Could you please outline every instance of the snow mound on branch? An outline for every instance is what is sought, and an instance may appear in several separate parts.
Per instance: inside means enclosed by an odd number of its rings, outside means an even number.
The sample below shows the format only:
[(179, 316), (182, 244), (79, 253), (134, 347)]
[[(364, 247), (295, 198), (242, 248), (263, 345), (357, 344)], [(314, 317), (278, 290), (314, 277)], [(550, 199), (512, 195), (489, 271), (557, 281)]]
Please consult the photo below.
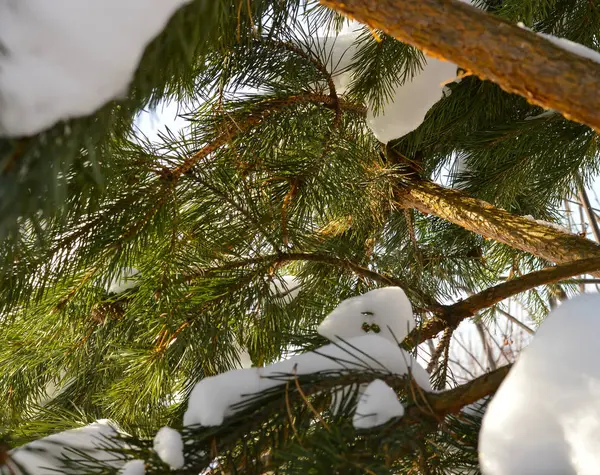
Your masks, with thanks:
[(181, 434), (177, 431), (169, 427), (165, 426), (158, 431), (154, 439), (153, 444), (154, 451), (157, 453), (161, 460), (167, 464), (173, 469), (179, 469), (183, 467), (185, 463), (183, 452), (184, 446)]
[(396, 417), (400, 417), (404, 415), (404, 407), (400, 402), (395, 392), (382, 380), (376, 379), (367, 386), (358, 403), (353, 419), (353, 426), (357, 429), (367, 429), (381, 425)]
[(0, 119), (0, 136), (18, 136), (35, 134), (62, 120), (91, 114), (109, 101), (125, 94), (146, 46), (164, 27), (174, 12), (190, 0), (94, 0), (90, 1), (70, 0), (21, 0), (0, 2)]
[(445, 96), (444, 91), (444, 84), (453, 81), (456, 77), (457, 68), (455, 64), (426, 56), (426, 61), (422, 70), (416, 73), (414, 77), (396, 88), (389, 100), (384, 105), (379, 114), (375, 114), (372, 107), (368, 107), (367, 118), (367, 124), (375, 136), (380, 142), (385, 143), (408, 134), (422, 124), (429, 109), (436, 103)]
[(139, 273), (138, 269), (126, 267), (121, 269), (113, 278), (106, 287), (106, 291), (110, 294), (119, 294), (128, 290), (136, 287), (139, 283), (136, 277)]
[(411, 373), (417, 383), (425, 390), (430, 390), (427, 372), (413, 360), (412, 356), (390, 341), (375, 334), (367, 334), (342, 342), (326, 345), (313, 352), (305, 353), (263, 368), (252, 368), (240, 370), (233, 370), (219, 375), (206, 378), (196, 384), (190, 396), (188, 408), (184, 416), (184, 425), (219, 426), (224, 419), (242, 409), (242, 405), (255, 397), (258, 393), (283, 385), (293, 379), (293, 375), (306, 375), (324, 372), (346, 373), (350, 371), (378, 371), (400, 376)]
[(566, 234), (571, 234), (571, 231), (567, 228), (561, 225), (556, 223), (543, 220), (536, 219), (531, 215), (525, 215), (523, 217), (536, 222), (537, 223), (542, 225), (551, 227), (561, 232), (568, 233)]
[[(403, 136), (417, 128), (423, 121), (428, 110), (443, 97), (450, 95), (451, 91), (444, 84), (455, 80), (457, 68), (455, 64), (439, 60), (425, 55), (426, 61), (422, 69), (404, 83), (396, 87), (389, 99), (383, 106), (382, 110), (375, 114), (372, 106), (368, 104), (367, 124), (378, 140), (384, 143)], [(324, 55), (327, 69), (331, 72), (337, 95), (346, 94), (354, 77), (354, 72), (351, 65), (357, 50), (356, 41), (362, 30), (354, 22), (353, 31), (343, 32), (336, 36), (317, 38), (318, 47)]]
[(145, 475), (145, 465), (144, 461), (140, 460), (131, 460), (125, 464), (119, 472), (120, 475)]
[(282, 277), (277, 277), (269, 283), (269, 290), (277, 304), (289, 304), (297, 297), (301, 289), (302, 282), (294, 276), (287, 275)]
[(531, 344), (526, 348), (492, 400), (484, 417), (479, 442), (479, 455), (483, 474), (490, 475), (569, 474), (587, 475), (598, 474), (600, 465), (600, 350), (597, 339), (600, 332), (600, 295), (587, 294), (566, 302), (548, 316), (538, 330)]
[(64, 472), (64, 463), (67, 458), (71, 461), (78, 461), (85, 464), (88, 457), (103, 461), (115, 468), (122, 467), (124, 460), (114, 451), (123, 445), (113, 439), (109, 440), (117, 435), (117, 430), (106, 420), (99, 421), (83, 427), (54, 434), (22, 446), (10, 452), (10, 460), (7, 465), (16, 475), (22, 472), (16, 467), (20, 467), (27, 473), (38, 475), (54, 475)]
[(326, 317), (317, 330), (320, 335), (332, 341), (345, 340), (372, 332), (394, 343), (400, 343), (415, 326), (411, 304), (403, 290), (399, 287), (391, 286), (370, 291), (365, 294), (344, 300)]
[(537, 34), (543, 37), (565, 50), (596, 62), (600, 64), (600, 52), (594, 50), (588, 47), (583, 45), (564, 38), (557, 37), (550, 34), (543, 33), (539, 32)]

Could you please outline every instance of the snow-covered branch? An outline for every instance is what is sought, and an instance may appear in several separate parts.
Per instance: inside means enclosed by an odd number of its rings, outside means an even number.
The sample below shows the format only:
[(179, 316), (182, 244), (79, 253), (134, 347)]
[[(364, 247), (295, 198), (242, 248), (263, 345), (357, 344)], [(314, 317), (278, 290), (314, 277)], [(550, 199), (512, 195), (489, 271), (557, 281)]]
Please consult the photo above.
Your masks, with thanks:
[(549, 39), (477, 9), (460, 0), (381, 0), (377, 1), (357, 0), (321, 0), (321, 3), (374, 28), (382, 30), (400, 40), (417, 47), (432, 56), (451, 61), (483, 79), (491, 80), (508, 92), (521, 95), (534, 104), (559, 111), (568, 118), (588, 125), (600, 132), (600, 96), (589, 92), (600, 90), (600, 64), (591, 59), (593, 51), (581, 46), (576, 49), (561, 39)]

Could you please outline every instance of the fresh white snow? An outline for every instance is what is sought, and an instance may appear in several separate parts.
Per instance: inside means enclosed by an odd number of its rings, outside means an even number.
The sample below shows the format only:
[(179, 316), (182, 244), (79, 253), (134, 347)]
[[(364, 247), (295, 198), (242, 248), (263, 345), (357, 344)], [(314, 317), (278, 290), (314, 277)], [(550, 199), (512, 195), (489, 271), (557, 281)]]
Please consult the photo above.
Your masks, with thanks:
[(90, 0), (83, 2), (79, 0), (20, 0), (16, 2), (5, 0), (0, 3), (0, 41), (3, 51), (0, 55), (0, 136), (18, 136), (35, 134), (62, 120), (91, 114), (109, 101), (123, 96), (126, 92), (146, 46), (164, 27), (174, 12), (190, 0)]
[(545, 38), (563, 49), (596, 62), (600, 64), (600, 54), (599, 52), (581, 44), (572, 41), (567, 39), (554, 36), (550, 34), (542, 33), (536, 33)]
[(124, 465), (119, 472), (119, 475), (145, 475), (145, 465), (144, 461), (140, 460), (131, 460)]
[(392, 286), (373, 290), (362, 295), (350, 298), (343, 301), (325, 318), (318, 328), (318, 333), (331, 341), (345, 340), (372, 332), (394, 343), (400, 343), (415, 326), (411, 303), (402, 289), (398, 287)]
[[(375, 114), (372, 107), (368, 103), (367, 124), (378, 140), (384, 143), (403, 136), (414, 130), (422, 123), (427, 112), (434, 104), (444, 97), (450, 95), (449, 89), (444, 85), (455, 80), (457, 68), (455, 64), (425, 56), (426, 62), (421, 70), (401, 85), (397, 86), (390, 98), (384, 105), (382, 109)], [(351, 29), (343, 32), (336, 36), (319, 38), (316, 45), (324, 54), (327, 66), (332, 75), (337, 94), (342, 95), (346, 93), (354, 77), (354, 72), (350, 66), (357, 49), (356, 41), (362, 30), (359, 23), (353, 22)]]
[(566, 233), (571, 234), (571, 231), (567, 228), (557, 223), (536, 219), (531, 215), (526, 215), (522, 217), (524, 217), (533, 221), (534, 221), (539, 224), (551, 227), (559, 231)]
[(121, 268), (119, 272), (113, 277), (106, 287), (106, 291), (110, 294), (119, 294), (133, 288), (137, 286), (139, 282), (136, 277), (139, 272), (137, 269), (133, 268), (125, 267), (127, 268)]
[(166, 426), (160, 429), (155, 436), (153, 444), (154, 451), (158, 454), (162, 461), (169, 465), (173, 469), (179, 469), (183, 467), (185, 463), (183, 451), (184, 447), (183, 441), (180, 433), (174, 429)]
[(421, 71), (417, 72), (414, 77), (396, 88), (393, 95), (380, 112), (375, 114), (372, 107), (368, 107), (367, 118), (367, 124), (377, 139), (381, 142), (386, 143), (392, 140), (403, 136), (420, 126), (430, 108), (444, 96), (444, 84), (453, 81), (456, 77), (457, 68), (455, 64), (426, 56), (426, 63)]
[(239, 366), (241, 368), (251, 368), (253, 363), (252, 362), (251, 357), (247, 349), (246, 348), (242, 348), (240, 347), (238, 352)]
[(381, 425), (396, 417), (400, 417), (404, 415), (404, 408), (393, 389), (388, 386), (384, 381), (377, 379), (369, 384), (360, 398), (353, 418), (353, 426), (357, 429), (367, 429)]
[(269, 284), (269, 290), (271, 295), (275, 297), (276, 304), (289, 304), (297, 297), (300, 292), (302, 282), (294, 276), (287, 275), (280, 277), (275, 277)]
[(121, 444), (113, 439), (118, 433), (108, 420), (100, 420), (83, 427), (54, 434), (22, 446), (11, 451), (8, 466), (15, 474), (22, 473), (17, 469), (18, 465), (29, 474), (42, 475), (53, 475), (64, 472), (64, 462), (65, 458), (76, 461), (86, 462), (86, 456), (107, 462), (115, 468), (121, 467), (124, 462), (119, 454), (109, 451), (118, 447)]
[(600, 349), (597, 338), (600, 333), (600, 294), (586, 294), (566, 302), (552, 312), (540, 326), (533, 341), (523, 352), (492, 400), (483, 420), (479, 444), (481, 468), (486, 475), (574, 474), (589, 475), (600, 473)]
[[(591, 60), (600, 63), (600, 52), (597, 51), (586, 46), (572, 41), (565, 38), (558, 37), (551, 34), (541, 32), (537, 32), (537, 34), (565, 50)], [(519, 21), (518, 26), (529, 31), (533, 31), (530, 28), (526, 27), (524, 23), (520, 22)]]
[(341, 372), (354, 370), (364, 371), (375, 370), (401, 376), (410, 372), (417, 383), (425, 390), (430, 390), (429, 377), (425, 370), (414, 361), (412, 356), (390, 341), (372, 333), (348, 339), (344, 342), (326, 345), (313, 352), (308, 352), (263, 368), (252, 368), (240, 370), (233, 370), (219, 375), (206, 378), (197, 383), (190, 396), (188, 408), (184, 416), (184, 425), (216, 426), (222, 424), (225, 417), (232, 415), (241, 408), (237, 405), (260, 392), (285, 384), (290, 379), (289, 375), (306, 375), (324, 371)]

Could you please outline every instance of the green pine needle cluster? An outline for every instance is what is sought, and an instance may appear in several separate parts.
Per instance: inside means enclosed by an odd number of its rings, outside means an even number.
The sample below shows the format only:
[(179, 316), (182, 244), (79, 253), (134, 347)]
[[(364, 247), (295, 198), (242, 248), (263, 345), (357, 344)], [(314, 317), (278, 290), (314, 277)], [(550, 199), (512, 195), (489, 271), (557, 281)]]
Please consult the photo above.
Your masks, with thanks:
[[(146, 51), (126, 99), (108, 104), (93, 116), (60, 123), (38, 136), (0, 140), (0, 405), (0, 434), (13, 446), (106, 417), (121, 427), (132, 454), (149, 462), (147, 474), (169, 471), (151, 450), (153, 433), (164, 424), (183, 429), (189, 466), (179, 474), (223, 469), (227, 473), (259, 473), (267, 469), (287, 474), (478, 473), (476, 444), (481, 415), (464, 414), (410, 423), (396, 420), (374, 431), (358, 432), (351, 425), (351, 408), (336, 416), (328, 411), (333, 386), (350, 385), (346, 408), (356, 404), (358, 383), (372, 380), (378, 374), (319, 374), (289, 379), (288, 384), (253, 400), (220, 428), (182, 428), (182, 417), (190, 392), (197, 380), (238, 367), (241, 349), (246, 348), (257, 367), (325, 344), (315, 331), (320, 321), (342, 300), (391, 283), (404, 288), (421, 322), (433, 302), (450, 302), (501, 282), (501, 276), (520, 275), (547, 266), (546, 261), (486, 239), (440, 219), (400, 207), (393, 190), (413, 173), (393, 157), (416, 159), (423, 178), (440, 179), (513, 213), (557, 221), (563, 201), (580, 182), (588, 183), (598, 171), (598, 137), (591, 129), (543, 111), (487, 82), (469, 76), (449, 85), (452, 94), (438, 101), (419, 128), (384, 147), (366, 127), (366, 106), (380, 111), (394, 89), (420, 72), (424, 54), (382, 33), (363, 28), (352, 56), (353, 81), (345, 95), (332, 88), (334, 66), (324, 36), (341, 30), (345, 19), (315, 3), (267, 0), (195, 0), (180, 10)], [(478, 5), (510, 21), (599, 48), (600, 5), (576, 0), (479, 0)], [(154, 144), (135, 135), (135, 115), (166, 100), (180, 102), (190, 126), (180, 134), (167, 132)], [(537, 322), (542, 320), (557, 292), (572, 294), (574, 286), (555, 284), (520, 294), (517, 298)], [(284, 276), (295, 276), (301, 283), (299, 296), (290, 303), (273, 289)], [(127, 267), (139, 270), (133, 287), (117, 295), (106, 289)], [(409, 381), (395, 379), (394, 386), (407, 408), (419, 402)], [(86, 473), (117, 473), (99, 463)], [(484, 321), (496, 318), (496, 306), (477, 316)], [(73, 466), (70, 473), (84, 473), (82, 466)]]

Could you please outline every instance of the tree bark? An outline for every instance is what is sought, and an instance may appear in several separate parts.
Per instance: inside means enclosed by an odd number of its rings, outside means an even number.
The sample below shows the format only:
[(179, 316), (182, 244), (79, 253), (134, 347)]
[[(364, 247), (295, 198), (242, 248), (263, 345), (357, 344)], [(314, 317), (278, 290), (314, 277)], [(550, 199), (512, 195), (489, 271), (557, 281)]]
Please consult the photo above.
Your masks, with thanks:
[(432, 56), (451, 61), (481, 78), (493, 81), (507, 92), (521, 95), (534, 104), (559, 111), (567, 118), (588, 125), (600, 133), (600, 93), (600, 64), (576, 54), (571, 53), (540, 36), (457, 0), (319, 0), (325, 5), (374, 28), (382, 30), (399, 40), (417, 47)]
[(442, 187), (432, 182), (421, 180), (412, 180), (407, 184), (397, 189), (397, 198), (401, 206), (414, 208), (422, 212), (435, 215), (485, 237), (558, 264), (585, 258), (600, 257), (600, 245), (592, 241), (525, 217), (511, 214), (484, 201), (471, 197), (461, 191)]
[(443, 306), (432, 309), (436, 316), (428, 320), (409, 334), (402, 344), (406, 349), (410, 349), (427, 340), (449, 327), (456, 327), (465, 319), (474, 315), (479, 311), (492, 306), (508, 298), (541, 285), (545, 285), (562, 280), (570, 275), (576, 275), (588, 273), (600, 268), (600, 257), (580, 260), (530, 273), (521, 277), (496, 285), (452, 305)]

